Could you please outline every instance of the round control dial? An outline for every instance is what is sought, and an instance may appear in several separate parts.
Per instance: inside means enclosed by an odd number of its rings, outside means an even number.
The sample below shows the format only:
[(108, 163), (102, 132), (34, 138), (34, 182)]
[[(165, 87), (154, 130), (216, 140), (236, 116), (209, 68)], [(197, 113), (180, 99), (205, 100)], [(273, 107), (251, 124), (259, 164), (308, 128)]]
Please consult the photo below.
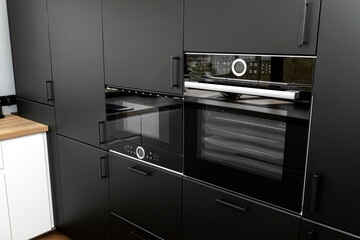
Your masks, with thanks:
[(239, 77), (244, 75), (245, 74), (247, 70), (247, 66), (246, 62), (242, 59), (235, 59), (237, 60), (233, 61), (232, 66), (232, 71), (234, 75), (239, 76)]
[(138, 146), (136, 149), (136, 154), (139, 159), (144, 159), (145, 157), (145, 151), (142, 147)]

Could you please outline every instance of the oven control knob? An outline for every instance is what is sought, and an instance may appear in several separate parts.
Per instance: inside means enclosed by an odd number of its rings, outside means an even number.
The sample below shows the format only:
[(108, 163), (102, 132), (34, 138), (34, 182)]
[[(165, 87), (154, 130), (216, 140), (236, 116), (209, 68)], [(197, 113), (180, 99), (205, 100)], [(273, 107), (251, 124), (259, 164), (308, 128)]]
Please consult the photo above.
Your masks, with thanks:
[(145, 157), (145, 151), (142, 147), (138, 146), (136, 149), (136, 154), (139, 159), (144, 159)]
[(245, 74), (247, 70), (247, 66), (246, 62), (242, 59), (237, 59), (235, 60), (234, 60), (232, 64), (232, 68), (231, 68), (233, 73), (235, 76), (239, 76), (239, 77), (244, 75)]

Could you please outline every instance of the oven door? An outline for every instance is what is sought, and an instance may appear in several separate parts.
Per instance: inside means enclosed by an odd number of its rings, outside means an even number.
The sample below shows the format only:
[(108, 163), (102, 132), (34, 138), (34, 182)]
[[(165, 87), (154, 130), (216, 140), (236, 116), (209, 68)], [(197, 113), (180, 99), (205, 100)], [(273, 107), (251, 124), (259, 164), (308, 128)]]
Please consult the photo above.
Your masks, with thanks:
[(165, 154), (182, 155), (182, 135), (183, 113), (182, 105), (183, 100), (178, 98), (165, 97), (157, 95), (133, 92), (119, 90), (113, 91), (106, 92), (107, 129), (107, 141), (109, 149), (118, 152), (127, 154), (128, 149), (124, 149), (124, 141), (131, 144), (125, 146), (141, 146), (148, 149), (163, 152)]
[(249, 104), (244, 104), (240, 101), (222, 100), (210, 100), (191, 97), (193, 98), (185, 98), (185, 165), (184, 174), (248, 196), (296, 212), (300, 212), (301, 206), (308, 133), (308, 120), (289, 117), (288, 111)]

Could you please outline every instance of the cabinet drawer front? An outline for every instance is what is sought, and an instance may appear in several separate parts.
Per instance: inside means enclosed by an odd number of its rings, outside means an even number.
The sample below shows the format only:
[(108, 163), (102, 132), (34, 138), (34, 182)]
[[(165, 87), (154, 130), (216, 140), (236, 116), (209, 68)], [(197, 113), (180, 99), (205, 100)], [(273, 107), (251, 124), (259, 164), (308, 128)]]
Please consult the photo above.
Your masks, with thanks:
[(301, 235), (300, 239), (303, 240), (353, 240), (360, 239), (359, 237), (352, 236), (332, 229), (321, 225), (316, 224), (306, 220), (303, 220), (301, 224)]
[(299, 231), (300, 221), (299, 217), (290, 215), (236, 196), (192, 181), (184, 179), (183, 186), (183, 233), (184, 239), (190, 240), (191, 239), (249, 239), (256, 240), (269, 239), (286, 240), (297, 239)]
[(116, 239), (137, 240), (141, 239), (152, 240), (161, 240), (163, 239), (157, 237), (150, 233), (140, 228), (113, 214), (111, 214), (111, 227), (112, 229), (111, 238), (115, 240)]
[(112, 212), (126, 219), (143, 228), (148, 230), (161, 237), (167, 239), (180, 239), (181, 232), (181, 177), (170, 174), (165, 172), (113, 154), (109, 154), (110, 174), (110, 206)]

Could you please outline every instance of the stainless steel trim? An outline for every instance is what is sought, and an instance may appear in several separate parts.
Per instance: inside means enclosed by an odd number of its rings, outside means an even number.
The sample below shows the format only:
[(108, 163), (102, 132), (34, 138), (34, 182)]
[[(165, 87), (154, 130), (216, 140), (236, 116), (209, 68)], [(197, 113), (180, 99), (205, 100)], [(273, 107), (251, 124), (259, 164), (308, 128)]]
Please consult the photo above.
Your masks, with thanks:
[(309, 148), (310, 144), (311, 128), (312, 120), (313, 108), (314, 100), (313, 95), (311, 99), (310, 114), (309, 122), (308, 135), (307, 144), (306, 157), (305, 162), (304, 179), (303, 186), (302, 201), (301, 210), (300, 214), (303, 215), (303, 211), (305, 198), (305, 191), (306, 179), (308, 163)]
[(307, 56), (285, 55), (276, 55), (258, 54), (241, 54), (231, 53), (233, 54), (227, 53), (207, 53), (189, 52), (185, 52), (185, 55), (206, 55), (223, 56), (256, 56), (263, 57), (283, 57), (300, 58), (311, 58), (315, 59), (318, 57), (316, 56)]
[(180, 176), (183, 176), (183, 173), (172, 170), (161, 166), (144, 161), (133, 157), (119, 152), (113, 150), (109, 150), (109, 152), (125, 157), (129, 158), (136, 161), (149, 165), (163, 170), (176, 174)]
[(205, 90), (221, 92), (237, 93), (242, 94), (260, 96), (277, 98), (284, 99), (294, 100), (298, 98), (299, 98), (299, 91), (294, 91), (290, 90), (282, 91), (265, 89), (244, 87), (226, 85), (212, 84), (195, 82), (185, 81), (185, 87), (187, 88), (191, 88)]

